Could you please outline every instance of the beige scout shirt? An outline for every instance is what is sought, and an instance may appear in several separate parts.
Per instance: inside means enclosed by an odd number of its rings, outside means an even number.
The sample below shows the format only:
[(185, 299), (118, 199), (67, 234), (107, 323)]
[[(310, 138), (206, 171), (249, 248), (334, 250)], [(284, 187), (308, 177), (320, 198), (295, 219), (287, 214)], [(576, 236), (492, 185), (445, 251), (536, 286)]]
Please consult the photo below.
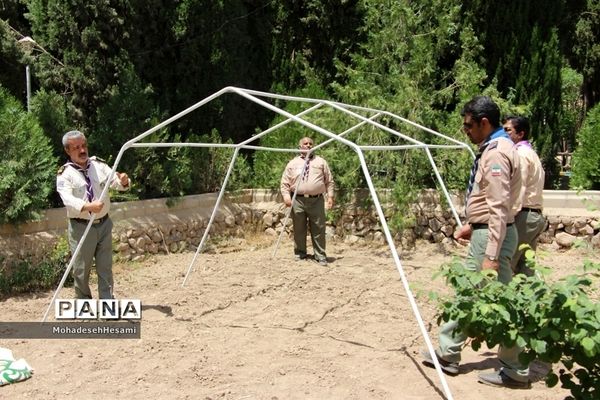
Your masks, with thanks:
[(489, 256), (498, 257), (506, 232), (506, 224), (514, 222), (515, 211), (513, 209), (513, 205), (518, 202), (521, 185), (521, 179), (519, 157), (512, 141), (504, 137), (491, 141), (482, 154), (475, 177), (474, 185), (468, 200), (466, 212), (468, 224), (488, 224), (489, 232), (485, 254)]
[(521, 145), (517, 144), (516, 148), (520, 158), (520, 162), (522, 182), (520, 197), (520, 203), (522, 207), (543, 210), (543, 191), (545, 176), (545, 172), (537, 154), (532, 148), (527, 145)]
[[(90, 219), (90, 213), (81, 211), (86, 202), (86, 182), (83, 173), (69, 165), (64, 165), (59, 171), (57, 178), (57, 190), (67, 210), (67, 214), (68, 218)], [(88, 175), (91, 179), (94, 196), (94, 200), (98, 200), (105, 186), (111, 171), (109, 166), (95, 157), (90, 157), (90, 165), (88, 168)], [(103, 218), (109, 211), (110, 207), (110, 198), (107, 192), (103, 199), (104, 205), (101, 211), (95, 215), (95, 219)], [(125, 187), (121, 184), (116, 174), (115, 174), (111, 183), (111, 187), (121, 191), (127, 190), (129, 186)]]
[(305, 174), (300, 180), (306, 159), (298, 156), (291, 160), (287, 165), (284, 171), (281, 179), (280, 190), (284, 199), (291, 199), (291, 193), (296, 191), (300, 194), (316, 195), (326, 193), (331, 198), (333, 198), (334, 192), (334, 180), (328, 165), (324, 159), (315, 155), (310, 161), (308, 170), (308, 174)]

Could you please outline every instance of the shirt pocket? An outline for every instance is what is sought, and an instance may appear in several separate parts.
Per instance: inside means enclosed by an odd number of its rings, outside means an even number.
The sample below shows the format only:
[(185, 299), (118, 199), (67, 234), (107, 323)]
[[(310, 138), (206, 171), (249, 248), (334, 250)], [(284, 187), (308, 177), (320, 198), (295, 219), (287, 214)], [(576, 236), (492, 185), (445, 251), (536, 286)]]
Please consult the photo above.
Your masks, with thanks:
[(86, 192), (86, 188), (82, 186), (75, 186), (73, 189), (73, 194), (74, 196), (82, 199)]
[(475, 176), (474, 181), (474, 186), (473, 190), (474, 192), (478, 192), (485, 188), (485, 184), (483, 182), (483, 173), (480, 171), (482, 170), (478, 170)]

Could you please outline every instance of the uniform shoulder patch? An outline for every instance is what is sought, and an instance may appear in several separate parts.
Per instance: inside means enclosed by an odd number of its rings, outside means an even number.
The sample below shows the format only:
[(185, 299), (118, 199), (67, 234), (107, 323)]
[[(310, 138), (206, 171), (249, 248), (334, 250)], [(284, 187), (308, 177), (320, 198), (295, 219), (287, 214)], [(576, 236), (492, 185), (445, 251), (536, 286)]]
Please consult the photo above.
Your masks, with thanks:
[(57, 172), (57, 175), (61, 175), (64, 171), (66, 169), (66, 165), (64, 165), (60, 167)]
[(105, 160), (101, 158), (96, 156), (92, 156), (91, 158), (90, 156), (90, 160), (99, 162), (107, 164)]
[(498, 141), (496, 140), (492, 142), (487, 146), (487, 150), (492, 150), (497, 148), (498, 146)]

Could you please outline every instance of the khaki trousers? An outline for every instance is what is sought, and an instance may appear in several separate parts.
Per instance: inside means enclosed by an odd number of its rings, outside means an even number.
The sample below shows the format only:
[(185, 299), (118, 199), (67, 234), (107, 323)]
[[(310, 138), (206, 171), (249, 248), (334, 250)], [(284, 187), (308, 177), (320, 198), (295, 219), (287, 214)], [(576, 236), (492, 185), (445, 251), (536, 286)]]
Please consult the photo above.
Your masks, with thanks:
[(524, 251), (519, 249), (522, 243), (530, 246), (532, 250), (536, 250), (538, 238), (544, 230), (546, 225), (546, 219), (541, 213), (529, 210), (522, 210), (515, 216), (515, 224), (518, 235), (518, 246), (511, 263), (512, 272), (516, 274), (522, 273), (528, 276), (533, 276), (533, 271), (527, 266)]
[[(113, 224), (110, 218), (106, 218), (103, 222), (92, 225), (79, 253), (73, 263), (72, 272), (74, 279), (75, 294), (76, 298), (85, 299), (91, 299), (92, 296), (89, 284), (89, 279), (92, 266), (94, 259), (98, 278), (98, 295), (100, 299), (109, 299), (113, 298), (112, 292), (113, 288), (112, 259), (112, 230)], [(73, 254), (88, 224), (70, 219), (68, 226), (68, 237), (71, 251)]]
[(294, 253), (302, 258), (306, 257), (307, 252), (306, 241), (307, 231), (310, 231), (315, 261), (326, 260), (326, 237), (325, 233), (326, 223), (326, 216), (323, 196), (315, 197), (303, 197), (298, 194), (292, 206), (291, 215), (293, 223), (294, 235)]
[[(458, 325), (455, 321), (449, 321), (441, 326), (439, 337), (439, 347), (438, 354), (445, 360), (451, 362), (459, 362), (461, 358), (461, 351), (467, 337), (464, 333), (455, 331)], [(502, 364), (502, 368), (505, 374), (511, 378), (518, 381), (528, 381), (529, 371), (527, 366), (523, 366), (519, 361), (518, 356), (523, 349), (516, 347), (507, 348), (503, 346), (499, 346), (498, 357)], [(511, 281), (513, 276), (510, 264), (517, 245), (517, 234), (515, 226), (513, 225), (507, 227), (506, 236), (502, 244), (499, 259), (500, 266), (498, 273), (498, 280), (505, 284)], [(470, 270), (475, 271), (481, 270), (481, 265), (485, 255), (485, 251), (487, 244), (488, 228), (481, 228), (473, 231), (467, 257), (465, 261), (465, 267)]]

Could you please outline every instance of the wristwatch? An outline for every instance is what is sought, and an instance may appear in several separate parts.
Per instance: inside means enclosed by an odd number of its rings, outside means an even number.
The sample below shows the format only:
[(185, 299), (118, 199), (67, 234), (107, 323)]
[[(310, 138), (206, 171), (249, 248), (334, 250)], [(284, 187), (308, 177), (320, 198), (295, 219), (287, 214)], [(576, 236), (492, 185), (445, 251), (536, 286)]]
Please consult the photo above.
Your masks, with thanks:
[(490, 256), (486, 255), (486, 258), (491, 261), (497, 261), (498, 259), (498, 258), (494, 256)]

